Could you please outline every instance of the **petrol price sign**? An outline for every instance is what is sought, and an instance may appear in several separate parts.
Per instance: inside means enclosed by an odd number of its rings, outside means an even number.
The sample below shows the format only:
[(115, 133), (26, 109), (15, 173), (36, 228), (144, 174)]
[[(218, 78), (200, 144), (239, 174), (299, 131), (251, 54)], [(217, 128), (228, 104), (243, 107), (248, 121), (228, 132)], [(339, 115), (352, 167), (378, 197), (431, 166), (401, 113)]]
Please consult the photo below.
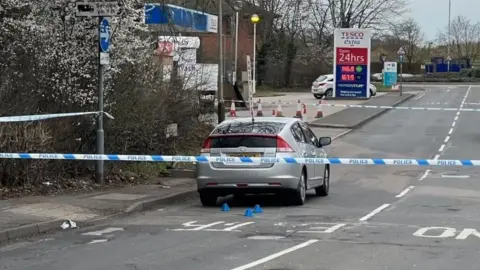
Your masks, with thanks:
[(370, 53), (370, 47), (371, 33), (369, 30), (361, 29), (336, 29), (335, 34), (335, 61), (334, 74), (335, 78), (334, 91), (334, 97), (339, 98), (355, 99), (360, 98), (369, 98), (370, 70), (369, 71)]

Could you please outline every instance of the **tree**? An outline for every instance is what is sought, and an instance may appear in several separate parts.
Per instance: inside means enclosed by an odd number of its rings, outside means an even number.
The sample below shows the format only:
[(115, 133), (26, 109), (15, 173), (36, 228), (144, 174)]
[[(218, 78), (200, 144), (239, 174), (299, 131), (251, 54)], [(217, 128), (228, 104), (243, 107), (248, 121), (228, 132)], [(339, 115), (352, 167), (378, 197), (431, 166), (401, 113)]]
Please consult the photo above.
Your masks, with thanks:
[(422, 49), (422, 43), (424, 39), (424, 35), (421, 30), (421, 28), (418, 24), (414, 19), (408, 19), (396, 24), (392, 24), (391, 30), (391, 34), (387, 39), (391, 41), (404, 47), (406, 60), (408, 66), (411, 71), (412, 68), (412, 64), (417, 62), (421, 60), (420, 53)]
[(330, 18), (332, 22), (332, 26), (336, 28), (337, 27), (349, 28), (353, 27), (364, 28), (372, 28), (378, 31), (384, 30), (391, 22), (395, 18), (407, 11), (406, 7), (408, 2), (407, 0), (326, 0), (328, 4), (330, 12)]
[(444, 31), (440, 31), (437, 36), (437, 40), (439, 44), (447, 47), (449, 44), (451, 49), (450, 53), (452, 58), (470, 58), (473, 63), (474, 61), (480, 57), (480, 22), (474, 23), (467, 18), (462, 16), (457, 16), (451, 23), (451, 28), (449, 32), (448, 26)]

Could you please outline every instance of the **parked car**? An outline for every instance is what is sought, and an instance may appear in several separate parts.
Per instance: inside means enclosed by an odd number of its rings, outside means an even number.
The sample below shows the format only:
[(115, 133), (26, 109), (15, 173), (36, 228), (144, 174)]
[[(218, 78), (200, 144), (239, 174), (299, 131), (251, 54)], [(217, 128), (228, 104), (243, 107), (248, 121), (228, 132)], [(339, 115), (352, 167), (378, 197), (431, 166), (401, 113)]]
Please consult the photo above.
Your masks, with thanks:
[[(317, 196), (327, 196), (329, 192), (330, 168), (328, 164), (273, 163), (258, 163), (198, 162), (196, 166), (196, 180), (201, 202), (204, 206), (212, 206), (216, 205), (218, 197), (232, 194), (236, 196), (264, 193), (287, 194), (284, 198), (297, 205), (304, 205), (306, 197), (306, 190), (315, 189)], [(308, 158), (326, 158), (327, 155), (323, 147), (331, 143), (331, 137), (317, 137), (304, 121), (294, 118), (263, 117), (254, 119), (250, 118), (237, 118), (224, 121), (214, 129), (205, 141), (201, 150), (201, 156), (218, 157), (261, 157), (280, 158), (285, 157)]]
[[(334, 74), (329, 74), (327, 75), (322, 75), (317, 78), (312, 84), (311, 91), (315, 98), (320, 99), (324, 96), (331, 97), (333, 96)], [(377, 92), (377, 91), (376, 87), (372, 84), (370, 83), (369, 89), (370, 93), (370, 96), (375, 96)]]

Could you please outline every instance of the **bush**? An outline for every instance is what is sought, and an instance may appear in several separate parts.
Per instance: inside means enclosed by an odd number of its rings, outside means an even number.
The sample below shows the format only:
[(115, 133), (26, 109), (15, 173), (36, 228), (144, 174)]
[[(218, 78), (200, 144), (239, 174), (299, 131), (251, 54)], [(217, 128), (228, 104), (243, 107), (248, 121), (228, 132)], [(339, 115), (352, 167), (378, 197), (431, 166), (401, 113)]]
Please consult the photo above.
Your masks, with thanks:
[[(50, 7), (50, 1), (28, 1), (20, 6), (9, 2), (0, 6), (0, 83), (1, 115), (18, 115), (51, 113), (97, 111), (97, 21), (89, 18), (75, 18), (74, 5), (68, 5), (69, 1), (56, 1), (64, 8)], [(125, 4), (125, 17), (116, 21), (113, 17), (110, 22), (115, 30), (112, 37), (111, 66), (106, 72), (105, 91), (105, 111), (113, 115), (113, 120), (104, 117), (105, 153), (138, 154), (166, 154), (197, 153), (210, 127), (198, 120), (204, 109), (200, 107), (198, 92), (194, 89), (187, 89), (172, 74), (170, 82), (165, 82), (163, 66), (157, 64), (152, 57), (157, 35), (149, 32), (143, 24), (135, 21), (137, 13), (143, 13), (143, 1), (133, 0)], [(1, 152), (62, 153), (95, 153), (96, 116), (79, 116), (34, 122), (28, 122), (0, 125)], [(95, 161), (35, 160), (2, 159), (0, 163), (1, 174), (0, 189), (42, 190), (46, 187), (51, 190), (90, 188)], [(132, 173), (136, 175), (135, 180), (163, 174), (167, 164), (135, 164), (124, 162), (106, 162), (107, 183), (130, 181)], [(178, 123), (178, 137), (168, 137), (165, 132), (167, 125)], [(64, 18), (57, 10), (65, 10)]]

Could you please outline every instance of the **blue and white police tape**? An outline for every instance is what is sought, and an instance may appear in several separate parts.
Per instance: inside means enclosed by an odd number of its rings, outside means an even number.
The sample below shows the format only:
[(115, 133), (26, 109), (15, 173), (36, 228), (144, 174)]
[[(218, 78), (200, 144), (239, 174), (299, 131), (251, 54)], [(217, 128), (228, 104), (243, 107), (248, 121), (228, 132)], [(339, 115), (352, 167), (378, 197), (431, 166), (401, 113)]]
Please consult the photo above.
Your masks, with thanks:
[[(78, 116), (95, 114), (99, 114), (101, 112), (96, 111), (94, 112), (86, 112), (66, 113), (46, 114), (34, 115), (14, 116), (10, 116), (0, 117), (0, 123), (15, 122), (37, 121), (42, 120), (57, 118), (67, 117)], [(104, 113), (105, 115), (111, 119), (115, 119), (111, 115), (105, 112)]]
[(69, 154), (47, 153), (0, 153), (0, 159), (15, 159), (38, 160), (91, 160), (120, 161), (135, 161), (158, 162), (182, 162), (191, 163), (195, 162), (200, 163), (212, 163), (216, 162), (223, 163), (242, 164), (269, 163), (298, 164), (321, 164), (344, 165), (402, 165), (425, 166), (480, 166), (480, 160), (446, 160), (424, 159), (389, 159), (367, 158), (297, 158), (291, 157), (271, 158), (267, 157), (263, 158), (245, 157), (222, 157), (200, 156), (177, 156), (155, 155), (122, 155), (110, 154), (106, 155), (90, 154)]

